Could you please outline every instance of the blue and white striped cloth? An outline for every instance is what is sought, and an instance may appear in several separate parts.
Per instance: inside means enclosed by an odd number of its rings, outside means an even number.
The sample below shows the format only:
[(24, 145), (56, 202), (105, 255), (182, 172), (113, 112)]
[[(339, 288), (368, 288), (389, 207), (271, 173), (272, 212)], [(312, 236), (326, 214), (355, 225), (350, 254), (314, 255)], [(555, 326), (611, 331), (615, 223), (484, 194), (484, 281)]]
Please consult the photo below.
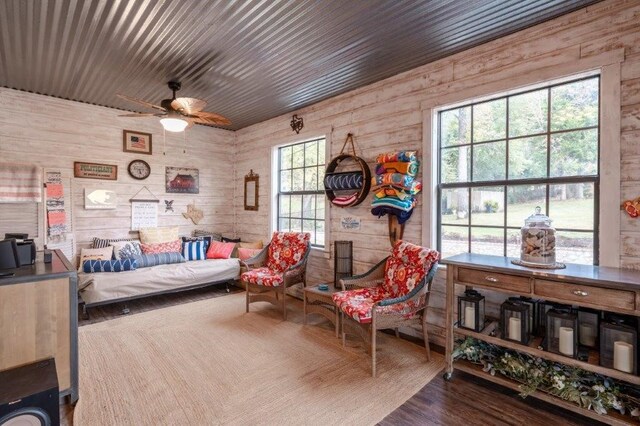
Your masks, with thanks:
[(186, 261), (185, 260), (180, 252), (167, 252), (166, 253), (144, 254), (134, 257), (137, 263), (137, 268), (144, 268), (164, 264), (182, 263)]
[(206, 255), (205, 251), (206, 245), (205, 241), (191, 241), (189, 242), (183, 242), (183, 252), (182, 254), (186, 261), (199, 260), (206, 260)]

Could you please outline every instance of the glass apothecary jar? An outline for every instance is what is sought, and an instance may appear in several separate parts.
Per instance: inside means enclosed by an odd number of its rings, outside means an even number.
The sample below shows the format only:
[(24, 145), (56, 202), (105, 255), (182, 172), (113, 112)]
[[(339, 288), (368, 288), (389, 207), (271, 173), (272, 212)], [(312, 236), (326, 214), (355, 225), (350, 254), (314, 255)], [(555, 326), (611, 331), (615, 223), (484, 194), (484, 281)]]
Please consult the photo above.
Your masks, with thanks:
[(542, 265), (551, 265), (556, 263), (556, 231), (551, 225), (552, 220), (542, 212), (540, 207), (536, 207), (534, 214), (525, 219), (525, 224), (521, 229), (521, 254), (520, 258), (523, 262)]

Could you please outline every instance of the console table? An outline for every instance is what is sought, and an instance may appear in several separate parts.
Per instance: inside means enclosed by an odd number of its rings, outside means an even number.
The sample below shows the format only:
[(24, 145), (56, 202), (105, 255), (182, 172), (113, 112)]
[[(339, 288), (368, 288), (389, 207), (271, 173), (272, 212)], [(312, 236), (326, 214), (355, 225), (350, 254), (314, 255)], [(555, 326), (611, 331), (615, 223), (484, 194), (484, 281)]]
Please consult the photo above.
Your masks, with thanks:
[[(540, 339), (533, 339), (528, 346), (501, 339), (497, 320), (489, 321), (483, 331), (479, 332), (456, 327), (456, 285), (505, 293), (505, 298), (514, 294), (571, 305), (636, 316), (640, 316), (640, 275), (638, 271), (586, 265), (567, 264), (565, 269), (546, 270), (522, 267), (512, 264), (510, 258), (498, 256), (464, 253), (444, 259), (441, 263), (447, 265), (446, 300), (446, 366), (445, 379), (450, 381), (453, 370), (457, 369), (518, 391), (518, 383), (508, 378), (483, 372), (481, 367), (464, 360), (453, 361), (453, 351), (456, 336), (473, 338), (513, 350), (572, 366), (640, 386), (640, 377), (617, 370), (603, 367), (597, 364), (597, 355), (590, 356), (588, 361), (582, 361), (539, 349)], [(613, 413), (603, 416), (541, 391), (535, 391), (531, 396), (608, 424), (618, 425), (627, 424), (630, 418)]]
[(42, 251), (38, 253), (35, 264), (9, 270), (14, 276), (0, 279), (0, 371), (51, 357), (55, 358), (60, 392), (60, 397), (69, 397), (71, 404), (78, 400), (78, 371), (77, 272), (61, 251), (55, 250), (52, 254), (52, 263), (44, 263)]

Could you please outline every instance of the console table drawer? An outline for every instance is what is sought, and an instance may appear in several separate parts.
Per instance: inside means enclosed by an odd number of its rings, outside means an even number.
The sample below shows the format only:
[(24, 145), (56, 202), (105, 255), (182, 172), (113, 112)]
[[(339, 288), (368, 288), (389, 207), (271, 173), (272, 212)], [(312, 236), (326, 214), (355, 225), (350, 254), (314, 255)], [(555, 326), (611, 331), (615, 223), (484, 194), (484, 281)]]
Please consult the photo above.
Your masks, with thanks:
[(543, 280), (535, 280), (535, 294), (538, 296), (559, 299), (581, 303), (587, 303), (605, 309), (622, 309), (631, 311), (635, 309), (635, 293), (631, 291), (594, 287), (582, 285)]
[(531, 292), (531, 283), (529, 278), (520, 276), (497, 273), (460, 267), (458, 270), (458, 281), (462, 283), (476, 284), (488, 287), (492, 287), (527, 294)]

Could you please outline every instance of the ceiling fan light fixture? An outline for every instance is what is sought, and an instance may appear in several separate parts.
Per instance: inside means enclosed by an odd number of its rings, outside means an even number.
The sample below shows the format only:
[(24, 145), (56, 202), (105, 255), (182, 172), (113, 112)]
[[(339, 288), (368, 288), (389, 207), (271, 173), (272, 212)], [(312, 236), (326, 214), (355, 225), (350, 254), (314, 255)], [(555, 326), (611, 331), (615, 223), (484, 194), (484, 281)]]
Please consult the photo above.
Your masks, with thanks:
[(170, 117), (160, 119), (160, 122), (165, 130), (171, 132), (181, 132), (185, 130), (189, 123), (185, 120), (180, 118)]

